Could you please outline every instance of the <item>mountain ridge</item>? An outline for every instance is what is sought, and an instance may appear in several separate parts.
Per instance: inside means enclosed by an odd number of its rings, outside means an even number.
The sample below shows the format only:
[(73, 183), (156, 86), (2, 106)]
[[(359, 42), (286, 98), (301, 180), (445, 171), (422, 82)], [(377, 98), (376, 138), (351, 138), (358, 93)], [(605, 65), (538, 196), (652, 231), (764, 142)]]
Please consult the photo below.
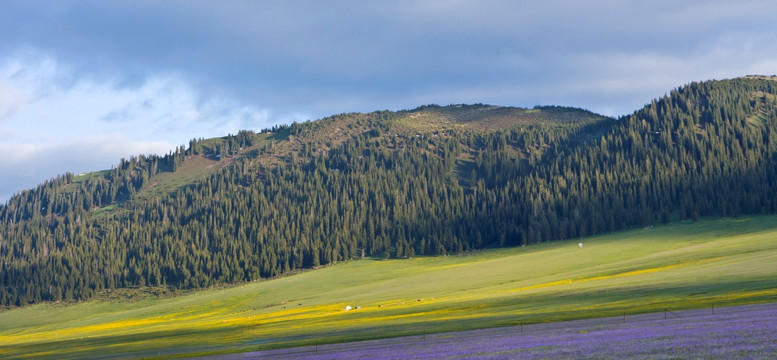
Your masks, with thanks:
[(177, 288), (198, 288), (223, 283), (243, 282), (358, 257), (396, 258), (454, 253), (487, 247), (523, 245), (713, 215), (726, 216), (774, 212), (777, 206), (769, 195), (776, 189), (777, 168), (773, 160), (777, 147), (777, 92), (772, 78), (740, 78), (688, 84), (618, 120), (579, 109), (551, 106), (530, 109), (484, 105), (423, 106), (412, 110), (341, 114), (311, 122), (289, 124), (257, 133), (243, 131), (223, 138), (194, 140), (163, 157), (141, 156), (124, 159), (115, 169), (78, 176), (67, 174), (16, 196), (0, 210), (0, 303), (18, 306), (34, 302), (89, 298), (103, 289), (150, 285)]

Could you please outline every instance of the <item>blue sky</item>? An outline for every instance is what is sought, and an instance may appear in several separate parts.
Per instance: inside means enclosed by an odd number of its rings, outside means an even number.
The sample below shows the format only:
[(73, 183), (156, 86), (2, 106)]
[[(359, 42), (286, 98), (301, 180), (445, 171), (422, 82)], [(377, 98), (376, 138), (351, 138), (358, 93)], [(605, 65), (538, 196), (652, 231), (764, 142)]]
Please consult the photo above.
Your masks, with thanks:
[(409, 109), (425, 104), (478, 103), (529, 107), (541, 104), (582, 107), (606, 115), (626, 115), (672, 89), (693, 81), (777, 73), (777, 3), (772, 1), (585, 1), (559, 0), (537, 1), (140, 1), (5, 1), (0, 12), (0, 159), (0, 204), (21, 190), (68, 171), (75, 173), (104, 169), (133, 154), (164, 153), (192, 138), (222, 136), (243, 129), (259, 130), (276, 124), (316, 119), (343, 112)]

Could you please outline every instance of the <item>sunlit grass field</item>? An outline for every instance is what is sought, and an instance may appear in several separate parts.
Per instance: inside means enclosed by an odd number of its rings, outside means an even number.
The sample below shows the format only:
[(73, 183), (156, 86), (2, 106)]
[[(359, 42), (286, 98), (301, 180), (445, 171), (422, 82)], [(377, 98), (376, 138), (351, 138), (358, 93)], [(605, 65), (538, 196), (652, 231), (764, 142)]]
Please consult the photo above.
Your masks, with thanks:
[(762, 216), (680, 223), (594, 237), (515, 248), (489, 250), (463, 255), (392, 260), (357, 260), (281, 278), (228, 288), (206, 290), (178, 297), (125, 302), (92, 301), (78, 304), (46, 304), (0, 312), (0, 357), (69, 358), (123, 358), (189, 356), (340, 342), (418, 334), (650, 312), (773, 301), (777, 301), (777, 216)]

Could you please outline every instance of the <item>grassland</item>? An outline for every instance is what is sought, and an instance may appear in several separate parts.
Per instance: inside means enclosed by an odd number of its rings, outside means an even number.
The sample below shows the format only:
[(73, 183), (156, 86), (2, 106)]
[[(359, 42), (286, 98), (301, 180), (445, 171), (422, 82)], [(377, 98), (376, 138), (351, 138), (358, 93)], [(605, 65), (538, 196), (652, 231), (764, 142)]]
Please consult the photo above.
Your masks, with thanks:
[[(77, 304), (46, 304), (0, 312), (0, 357), (73, 358), (180, 356), (256, 350), (470, 329), (653, 312), (667, 308), (675, 310), (773, 301), (777, 300), (777, 216), (762, 216), (680, 223), (576, 240), (542, 244), (521, 248), (489, 250), (466, 255), (382, 261), (374, 260), (351, 261), (291, 276), (229, 288), (213, 289), (177, 297), (124, 302), (93, 301)], [(360, 309), (344, 311), (347, 304)]]
[(587, 111), (573, 108), (550, 107), (529, 109), (483, 105), (453, 105), (444, 107), (431, 107), (418, 111), (411, 111), (404, 117), (399, 119), (398, 124), (404, 128), (415, 131), (426, 132), (436, 131), (440, 129), (450, 129), (479, 131), (486, 130), (494, 131), (520, 125), (543, 123), (591, 122), (604, 120), (604, 117)]

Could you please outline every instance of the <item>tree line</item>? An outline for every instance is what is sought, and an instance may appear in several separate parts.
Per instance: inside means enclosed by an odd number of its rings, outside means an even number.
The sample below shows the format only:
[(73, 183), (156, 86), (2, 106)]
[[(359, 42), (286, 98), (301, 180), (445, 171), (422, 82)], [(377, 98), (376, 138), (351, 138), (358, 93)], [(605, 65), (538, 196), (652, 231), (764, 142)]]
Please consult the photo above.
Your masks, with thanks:
[[(777, 148), (777, 82), (765, 79), (736, 79), (693, 83), (674, 90), (630, 115), (615, 119), (521, 123), (491, 132), (454, 128), (441, 128), (422, 132), (403, 129), (397, 121), (408, 112), (378, 112), (370, 114), (342, 114), (328, 119), (273, 128), (265, 132), (293, 137), (302, 143), (276, 165), (254, 161), (272, 150), (263, 147), (251, 156), (237, 157), (233, 163), (210, 177), (153, 200), (139, 201), (136, 195), (157, 173), (174, 172), (191, 156), (228, 156), (257, 143), (262, 136), (246, 131), (214, 143), (199, 139), (164, 156), (140, 156), (121, 161), (117, 167), (86, 180), (68, 173), (20, 194), (0, 208), (0, 304), (18, 306), (43, 301), (87, 299), (103, 289), (145, 286), (165, 286), (182, 289), (201, 288), (223, 283), (240, 283), (364, 256), (376, 258), (406, 258), (422, 255), (455, 254), (488, 247), (524, 245), (708, 216), (773, 213), (777, 210), (777, 167), (774, 160)], [(316, 136), (340, 118), (352, 119), (353, 136), (336, 145)], [(98, 216), (94, 208), (118, 204), (123, 209)], [(552, 112), (556, 107), (534, 109)]]

